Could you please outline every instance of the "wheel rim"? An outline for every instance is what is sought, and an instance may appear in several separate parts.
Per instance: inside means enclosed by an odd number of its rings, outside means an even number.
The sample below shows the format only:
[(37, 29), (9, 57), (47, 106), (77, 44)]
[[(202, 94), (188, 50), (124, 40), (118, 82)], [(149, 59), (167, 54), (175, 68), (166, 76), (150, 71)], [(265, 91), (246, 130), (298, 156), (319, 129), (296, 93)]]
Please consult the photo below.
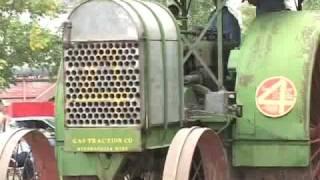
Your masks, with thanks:
[(313, 179), (311, 180), (320, 180), (320, 146), (319, 147), (320, 140), (318, 135), (315, 134), (320, 134), (320, 129), (319, 127), (315, 127), (310, 131), (312, 132), (311, 137), (311, 163), (312, 177)]
[(165, 164), (163, 175), (163, 180), (220, 180), (224, 180), (229, 179), (228, 168), (227, 161), (223, 146), (219, 137), (212, 130), (207, 128), (194, 127), (180, 130), (174, 138), (168, 152)]
[[(0, 179), (7, 179), (9, 166), (12, 154), (16, 154), (15, 153), (16, 148), (20, 143), (23, 138), (30, 147), (30, 152), (32, 152), (32, 159), (34, 167), (34, 172), (39, 172), (32, 175), (31, 180), (42, 179), (51, 180), (55, 180), (59, 179), (57, 172), (57, 166), (53, 147), (50, 145), (46, 137), (41, 133), (37, 131), (33, 130), (18, 129), (14, 131), (10, 131), (0, 134)], [(16, 176), (15, 180), (20, 180)], [(27, 162), (26, 160), (22, 162)], [(16, 170), (17, 168), (13, 169)], [(16, 173), (17, 171), (13, 172)]]
[(31, 148), (24, 140), (21, 140), (17, 145), (12, 155), (11, 154), (11, 159), (9, 165), (7, 173), (7, 180), (36, 180), (38, 179), (37, 174), (35, 167), (36, 167), (35, 162), (32, 155)]
[(204, 171), (203, 166), (202, 159), (199, 149), (197, 148), (194, 155), (192, 160), (191, 169), (189, 177), (191, 177), (188, 179), (195, 180), (201, 180), (205, 179)]
[(310, 106), (310, 133), (311, 155), (311, 159), (310, 157), (311, 166), (310, 164), (311, 170), (312, 180), (320, 180), (320, 114), (318, 109), (320, 106), (320, 94), (319, 96), (320, 88), (320, 81), (319, 83), (320, 75), (320, 52), (318, 49), (314, 66), (312, 80), (311, 96), (310, 101), (311, 101)]

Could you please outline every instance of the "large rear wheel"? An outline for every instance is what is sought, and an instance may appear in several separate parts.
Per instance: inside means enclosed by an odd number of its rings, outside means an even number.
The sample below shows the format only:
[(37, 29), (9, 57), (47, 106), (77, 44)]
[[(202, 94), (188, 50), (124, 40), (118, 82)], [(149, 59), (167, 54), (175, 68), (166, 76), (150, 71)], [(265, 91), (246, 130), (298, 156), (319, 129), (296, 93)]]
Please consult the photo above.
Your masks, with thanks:
[(320, 51), (318, 48), (318, 51), (316, 55), (316, 59), (314, 65), (311, 88), (310, 109), (310, 132), (311, 154), (311, 161), (310, 168), (312, 172), (312, 180), (320, 180), (320, 115), (319, 111), (320, 103)]
[(229, 173), (227, 160), (223, 145), (218, 135), (213, 132), (212, 130), (207, 128), (194, 127), (192, 128), (186, 128), (179, 131), (174, 138), (170, 146), (166, 159), (163, 175), (163, 180), (229, 180)]

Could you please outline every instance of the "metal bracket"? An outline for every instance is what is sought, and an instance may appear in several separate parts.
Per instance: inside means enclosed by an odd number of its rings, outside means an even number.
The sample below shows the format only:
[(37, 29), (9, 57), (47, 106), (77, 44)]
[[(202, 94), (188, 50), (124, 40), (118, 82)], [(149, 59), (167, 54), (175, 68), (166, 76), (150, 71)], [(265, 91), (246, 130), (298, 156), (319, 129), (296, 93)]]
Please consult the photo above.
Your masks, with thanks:
[(238, 104), (236, 104), (236, 94), (234, 93), (230, 94), (229, 93), (228, 100), (228, 104), (229, 104), (228, 108), (228, 112), (231, 114), (232, 114), (237, 117), (242, 117), (243, 115), (243, 106)]
[(63, 23), (63, 47), (66, 48), (70, 48), (72, 46), (71, 41), (71, 37), (72, 23), (69, 21), (67, 21)]
[[(197, 39), (192, 43), (185, 37), (182, 38), (186, 44), (189, 49), (189, 50), (183, 59), (183, 62), (186, 62), (190, 57), (193, 54), (195, 57), (197, 59), (207, 72), (212, 80), (217, 84), (220, 90), (221, 90), (225, 89), (223, 85), (223, 71), (222, 52), (222, 43), (221, 41), (218, 46), (218, 50), (219, 70), (218, 68), (219, 73), (219, 77), (217, 78), (207, 65), (204, 62), (204, 61), (198, 53), (196, 49), (197, 46), (206, 34), (211, 25), (217, 17), (222, 17), (218, 14), (221, 14), (223, 8), (226, 2), (226, 0), (224, 0), (217, 8), (215, 12), (206, 26), (202, 31)], [(222, 37), (222, 22), (218, 20), (220, 26), (219, 30), (221, 30), (221, 32), (219, 31), (221, 37)], [(218, 40), (222, 41), (222, 38)]]

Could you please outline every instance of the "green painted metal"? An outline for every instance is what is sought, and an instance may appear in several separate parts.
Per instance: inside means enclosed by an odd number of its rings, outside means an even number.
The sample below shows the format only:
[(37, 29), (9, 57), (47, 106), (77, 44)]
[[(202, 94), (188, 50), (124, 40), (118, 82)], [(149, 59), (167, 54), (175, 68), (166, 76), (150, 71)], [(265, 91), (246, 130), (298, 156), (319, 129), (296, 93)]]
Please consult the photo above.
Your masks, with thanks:
[[(236, 88), (238, 104), (243, 105), (243, 117), (237, 120), (233, 130), (234, 145), (233, 148), (233, 164), (237, 166), (304, 166), (308, 164), (309, 158), (309, 112), (311, 77), (316, 49), (318, 48), (320, 24), (319, 19), (320, 15), (316, 12), (280, 12), (263, 15), (257, 19), (251, 27), (246, 36), (239, 53), (235, 59), (231, 59), (231, 64), (236, 67), (237, 75)], [(280, 118), (272, 118), (265, 116), (256, 108), (255, 95), (256, 89), (263, 80), (275, 76), (283, 76), (293, 81), (297, 89), (297, 99), (296, 104), (290, 113)], [(284, 162), (283, 157), (294, 157), (298, 161), (287, 159)], [(291, 145), (285, 145), (290, 141)]]
[(178, 124), (174, 125), (170, 125), (165, 129), (162, 128), (164, 127), (154, 127), (147, 132), (144, 137), (144, 142), (146, 150), (147, 149), (154, 149), (167, 148), (169, 147), (172, 140), (176, 133), (177, 132), (180, 130), (181, 126)]
[(184, 108), (193, 108), (191, 107), (198, 104), (195, 93), (192, 88), (193, 87), (184, 87)]
[(301, 141), (293, 142), (271, 141), (267, 142), (259, 141), (239, 141), (232, 145), (237, 148), (233, 153), (233, 166), (268, 167), (305, 167), (309, 166), (309, 161), (310, 155), (307, 159), (305, 155), (309, 155), (309, 146), (308, 142)]
[(121, 154), (113, 154), (110, 156), (105, 155), (107, 154), (100, 154), (98, 155), (97, 172), (97, 177), (98, 175), (99, 179), (108, 180), (113, 180), (116, 175), (117, 171), (118, 171), (120, 166), (124, 163), (125, 156)]
[[(72, 27), (68, 43), (89, 42), (91, 40), (96, 42), (105, 41), (132, 41), (132, 38), (139, 43), (140, 65), (140, 71), (142, 78), (140, 84), (142, 89), (141, 94), (141, 102), (143, 106), (141, 109), (141, 121), (144, 124), (140, 127), (126, 126), (120, 127), (98, 127), (94, 128), (82, 127), (69, 127), (65, 126), (65, 109), (64, 70), (62, 65), (60, 69), (57, 85), (56, 104), (57, 114), (56, 118), (57, 156), (59, 167), (60, 176), (96, 176), (100, 179), (108, 180), (113, 178), (127, 159), (128, 154), (118, 152), (141, 152), (147, 149), (167, 148), (179, 127), (184, 115), (183, 110), (183, 75), (182, 48), (179, 29), (173, 17), (166, 8), (158, 4), (133, 0), (129, 1), (121, 0), (117, 1), (107, 0), (93, 0), (84, 3), (78, 7), (74, 9), (69, 18)], [(122, 9), (121, 13), (127, 15), (128, 24), (135, 26), (136, 30), (131, 30), (138, 34), (124, 35), (122, 40), (120, 33), (111, 35), (106, 32), (112, 31), (108, 25), (106, 31), (100, 29), (106, 28), (104, 23), (97, 23), (92, 26), (84, 23), (92, 23), (87, 21), (82, 22), (81, 15), (86, 16), (90, 16), (90, 11), (96, 11), (88, 3), (96, 3), (100, 7), (114, 7)], [(83, 26), (92, 27), (88, 29), (82, 29)], [(97, 19), (102, 19), (105, 17), (91, 17)], [(101, 34), (95, 33), (96, 28), (98, 32), (104, 32)], [(107, 8), (105, 12), (110, 11)], [(119, 22), (124, 20), (120, 18)], [(115, 18), (119, 17), (115, 14)]]
[[(226, 3), (226, 0), (221, 0), (223, 1), (218, 0), (216, 5), (216, 9), (212, 16), (207, 24), (201, 32), (199, 36), (194, 39), (196, 40), (190, 40), (186, 37), (182, 37), (183, 40), (185, 45), (187, 46), (188, 50), (184, 55), (183, 60), (184, 63), (193, 55), (198, 61), (205, 70), (206, 72), (213, 81), (218, 87), (220, 89), (225, 89), (224, 86), (223, 82), (224, 78), (224, 73), (222, 69), (224, 68), (223, 63), (223, 35), (222, 31), (223, 29), (221, 12)], [(215, 20), (216, 19), (218, 19), (217, 23), (218, 33), (217, 48), (218, 54), (217, 52), (218, 70), (218, 77), (215, 75), (205, 62), (206, 62), (203, 58), (199, 53), (197, 49), (200, 45), (201, 42), (209, 29)]]
[(141, 31), (143, 36), (140, 37), (140, 43), (144, 46), (143, 51), (144, 55), (143, 64), (144, 68), (143, 70), (144, 82), (142, 82), (145, 108), (145, 124), (147, 128), (152, 126), (165, 125), (169, 123), (180, 121), (183, 119), (183, 102), (182, 98), (183, 88), (181, 85), (183, 73), (181, 63), (181, 55), (182, 51), (180, 43), (181, 43), (178, 26), (166, 8), (149, 2), (131, 1), (121, 1), (131, 8), (127, 9), (128, 10), (134, 11), (139, 20), (142, 25)]
[(97, 154), (88, 153), (76, 152), (65, 152), (63, 148), (63, 146), (57, 146), (56, 151), (58, 162), (59, 172), (60, 176), (78, 176), (80, 171), (82, 176), (89, 176), (96, 175), (97, 167), (97, 161), (98, 157)]
[(135, 128), (96, 128), (98, 129), (90, 128), (71, 128), (65, 130), (65, 139), (64, 150), (74, 152), (133, 152), (142, 151), (141, 133), (139, 129)]
[(58, 164), (60, 176), (61, 180), (64, 177), (73, 177), (81, 175), (82, 176), (96, 176), (100, 179), (107, 180), (111, 180), (115, 177), (118, 170), (120, 166), (124, 163), (125, 157), (121, 154), (113, 154), (108, 156), (104, 153), (94, 153), (72, 152), (65, 152), (62, 146), (58, 146), (56, 150), (58, 157)]
[[(166, 150), (177, 131), (183, 126), (207, 126), (224, 136), (225, 144), (232, 143), (232, 161), (234, 166), (259, 167), (305, 167), (309, 165), (310, 152), (309, 137), (309, 110), (311, 77), (315, 52), (319, 44), (320, 22), (320, 14), (315, 12), (285, 12), (262, 15), (258, 18), (247, 33), (241, 49), (231, 54), (228, 67), (231, 71), (232, 77), (236, 78), (237, 103), (243, 106), (243, 117), (237, 119), (235, 115), (230, 114), (215, 114), (192, 108), (201, 106), (198, 101), (198, 96), (191, 87), (183, 87), (183, 63), (193, 55), (204, 68), (210, 77), (220, 89), (224, 89), (223, 48), (227, 47), (223, 42), (221, 16), (219, 14), (225, 1), (219, 2), (217, 10), (207, 25), (198, 37), (189, 38), (180, 36), (179, 28), (166, 8), (149, 2), (118, 0), (94, 0), (87, 2), (111, 3), (125, 11), (137, 30), (137, 41), (141, 46), (141, 71), (143, 78), (141, 83), (143, 108), (143, 127), (129, 127), (69, 128), (65, 127), (63, 73), (61, 68), (57, 88), (56, 102), (57, 110), (57, 156), (59, 163), (59, 169), (61, 176), (96, 176), (104, 180), (112, 179), (129, 157), (141, 158), (149, 152), (157, 150)], [(292, 111), (280, 118), (272, 118), (262, 115), (256, 107), (255, 97), (257, 86), (264, 80), (273, 76), (283, 76), (294, 82), (298, 93), (297, 102)], [(209, 27), (218, 16), (218, 42), (205, 42), (204, 37)], [(216, 61), (218, 65), (217, 76), (208, 65), (210, 61)], [(183, 60), (181, 39), (184, 39), (184, 44), (187, 48)], [(218, 57), (213, 59), (210, 51), (216, 47)], [(109, 39), (95, 39), (95, 41), (108, 41)], [(189, 115), (188, 110), (194, 110), (194, 114)], [(77, 42), (83, 37), (75, 37)], [(201, 54), (200, 49), (208, 50)], [(72, 13), (77, 13), (81, 6)], [(104, 34), (100, 37), (111, 36)], [(115, 39), (120, 41), (128, 39)], [(184, 27), (187, 28), (186, 20)]]
[[(223, 17), (222, 13), (218, 13), (217, 18), (217, 33), (218, 37), (217, 41), (218, 45), (217, 47), (218, 57), (217, 56), (218, 64), (218, 86), (219, 84), (218, 88), (220, 89), (224, 89), (223, 84), (224, 86), (224, 72), (223, 55)], [(217, 0), (216, 3), (217, 5), (215, 6), (220, 7), (222, 7), (226, 4), (222, 1), (224, 0)]]
[[(63, 70), (63, 66), (60, 66), (56, 85), (55, 104), (55, 110), (56, 108), (55, 117), (55, 121), (56, 127), (55, 131), (56, 141), (58, 142), (63, 141), (64, 137), (64, 119), (65, 115), (64, 106), (64, 86), (63, 81), (64, 83), (63, 76), (64, 78)], [(59, 63), (62, 64), (64, 63)]]

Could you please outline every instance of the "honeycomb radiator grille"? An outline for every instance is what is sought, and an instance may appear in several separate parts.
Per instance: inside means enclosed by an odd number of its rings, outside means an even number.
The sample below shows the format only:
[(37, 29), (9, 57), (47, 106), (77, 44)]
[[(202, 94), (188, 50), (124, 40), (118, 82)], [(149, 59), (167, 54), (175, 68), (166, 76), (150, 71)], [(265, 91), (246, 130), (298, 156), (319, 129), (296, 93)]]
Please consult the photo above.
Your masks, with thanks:
[(141, 120), (140, 115), (141, 111), (140, 88), (140, 73), (139, 50), (137, 42), (101, 42), (89, 43), (76, 43), (70, 48), (64, 50), (65, 98), (65, 124), (69, 127), (86, 127), (133, 126), (141, 125)]

